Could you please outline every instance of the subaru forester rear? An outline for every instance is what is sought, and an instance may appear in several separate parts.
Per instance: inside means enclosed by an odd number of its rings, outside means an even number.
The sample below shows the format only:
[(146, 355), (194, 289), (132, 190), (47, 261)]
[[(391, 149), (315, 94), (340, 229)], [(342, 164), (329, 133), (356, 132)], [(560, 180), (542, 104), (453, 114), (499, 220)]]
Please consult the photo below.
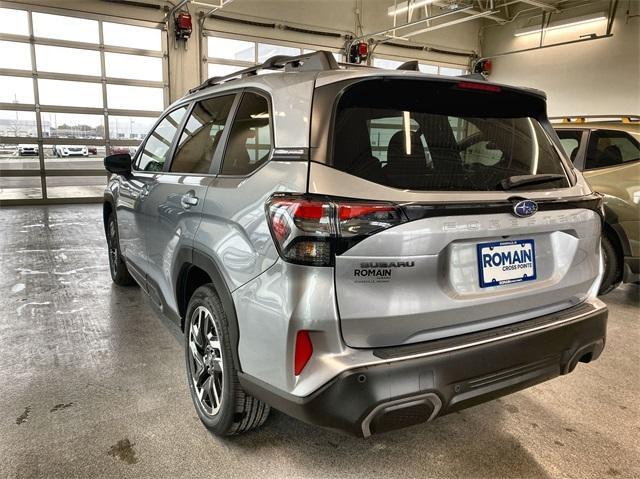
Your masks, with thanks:
[[(340, 68), (322, 52), (294, 59), (278, 58), (263, 66), (286, 72), (215, 81), (181, 101), (197, 103), (214, 94), (257, 92), (269, 101), (267, 109), (242, 116), (242, 104), (233, 103), (246, 128), (238, 149), (235, 123), (228, 136), (211, 135), (213, 158), (221, 157), (206, 179), (191, 182), (206, 186), (203, 201), (184, 204), (173, 202), (172, 246), (161, 251), (170, 287), (150, 283), (152, 296), (184, 323), (188, 380), (195, 406), (204, 424), (220, 435), (241, 432), (264, 422), (270, 405), (304, 421), (364, 436), (426, 421), (572, 371), (578, 363), (597, 359), (605, 344), (607, 309), (596, 297), (601, 274), (600, 241), (602, 202), (566, 159), (547, 117), (543, 93), (467, 79), (432, 76), (417, 72)], [(225, 164), (249, 157), (251, 145), (265, 142), (254, 130), (269, 121), (273, 128), (270, 149), (245, 170), (225, 172)], [(178, 245), (188, 229), (189, 252), (180, 256)], [(174, 137), (174, 156), (183, 142)], [(188, 129), (191, 120), (183, 119), (179, 128)]]

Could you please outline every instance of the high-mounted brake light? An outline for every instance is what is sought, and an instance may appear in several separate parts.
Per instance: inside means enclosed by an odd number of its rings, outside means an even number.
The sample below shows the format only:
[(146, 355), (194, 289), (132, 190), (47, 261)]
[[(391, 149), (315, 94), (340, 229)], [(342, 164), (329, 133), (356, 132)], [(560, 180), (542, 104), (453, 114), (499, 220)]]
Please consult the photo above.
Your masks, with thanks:
[(308, 331), (304, 330), (300, 330), (296, 335), (294, 361), (294, 373), (297, 377), (303, 370), (311, 357), (313, 353), (313, 347), (310, 336)]
[(377, 232), (397, 225), (406, 221), (406, 217), (399, 206), (388, 203), (346, 201), (296, 195), (280, 195), (272, 197), (266, 204), (268, 218), (273, 237), (284, 260), (294, 263), (318, 266), (332, 266), (335, 256), (342, 253), (363, 239)]
[(496, 85), (462, 81), (457, 83), (457, 88), (471, 90), (483, 91), (488, 92), (497, 93), (501, 92), (501, 87)]

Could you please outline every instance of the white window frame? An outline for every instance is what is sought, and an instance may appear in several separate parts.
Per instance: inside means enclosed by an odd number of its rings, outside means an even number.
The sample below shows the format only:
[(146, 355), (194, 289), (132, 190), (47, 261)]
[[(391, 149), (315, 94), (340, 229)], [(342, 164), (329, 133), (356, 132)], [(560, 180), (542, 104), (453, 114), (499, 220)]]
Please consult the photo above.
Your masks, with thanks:
[(436, 62), (430, 62), (426, 60), (417, 59), (413, 57), (400, 57), (388, 55), (377, 55), (373, 54), (371, 61), (371, 64), (373, 67), (375, 59), (388, 60), (394, 61), (402, 63), (409, 61), (417, 60), (419, 64), (432, 66), (437, 68), (436, 74), (441, 75), (441, 68), (450, 68), (463, 70), (462, 71), (461, 75), (468, 74), (468, 70), (465, 65), (453, 64), (448, 64)]
[[(203, 44), (203, 58), (201, 72), (201, 81), (208, 80), (208, 64), (215, 64), (247, 68), (252, 67), (258, 64), (258, 44), (268, 44), (299, 49), (299, 54), (301, 54), (306, 50), (324, 50), (341, 55), (341, 50), (337, 48), (321, 45), (294, 42), (266, 37), (259, 37), (234, 34), (222, 31), (207, 29), (203, 29), (203, 35), (204, 39)], [(208, 43), (208, 37), (215, 37), (254, 43), (254, 58), (252, 62), (219, 58), (209, 56)]]
[[(0, 40), (29, 44), (31, 55), (31, 70), (0, 68), (0, 76), (14, 76), (33, 79), (34, 104), (0, 103), (0, 110), (12, 111), (35, 112), (36, 118), (39, 169), (2, 170), (2, 176), (7, 177), (41, 177), (41, 199), (2, 199), (2, 205), (21, 204), (73, 203), (102, 201), (102, 197), (56, 198), (48, 198), (46, 177), (61, 176), (106, 176), (104, 169), (46, 169), (44, 154), (44, 145), (69, 145), (80, 144), (90, 146), (104, 146), (107, 154), (112, 146), (139, 146), (139, 141), (132, 139), (116, 139), (110, 137), (109, 126), (109, 116), (149, 117), (157, 118), (169, 103), (168, 66), (168, 38), (164, 23), (160, 23), (114, 17), (77, 11), (0, 1), (0, 7), (28, 12), (29, 35), (21, 35), (0, 33)], [(35, 45), (43, 45), (76, 48), (100, 52), (100, 76), (45, 72), (38, 72), (35, 51)], [(100, 84), (102, 92), (102, 108), (41, 105), (39, 100), (38, 79), (48, 79), (95, 83)], [(33, 16), (34, 12), (94, 20), (98, 21), (99, 43), (91, 43), (35, 37), (33, 27)], [(103, 116), (104, 139), (44, 138), (41, 113), (73, 113)], [(162, 58), (162, 80), (155, 81), (127, 79), (107, 77), (105, 67), (105, 52), (129, 54)], [(141, 86), (162, 88), (163, 104), (159, 111), (108, 108), (107, 97), (107, 85)], [(104, 45), (103, 22), (160, 29), (161, 47), (159, 51)], [(9, 144), (34, 143), (35, 137), (10, 137), (0, 136), (0, 144)]]

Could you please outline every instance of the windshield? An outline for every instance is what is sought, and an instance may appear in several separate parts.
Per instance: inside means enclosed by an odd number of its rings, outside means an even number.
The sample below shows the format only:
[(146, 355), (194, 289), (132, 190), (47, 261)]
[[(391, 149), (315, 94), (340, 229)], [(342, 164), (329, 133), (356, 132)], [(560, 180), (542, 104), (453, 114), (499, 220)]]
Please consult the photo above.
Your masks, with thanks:
[(429, 81), (387, 80), (366, 81), (346, 91), (339, 100), (335, 117), (333, 141), (333, 167), (362, 178), (395, 188), (427, 191), (458, 190), (490, 191), (503, 189), (501, 181), (514, 176), (533, 175), (563, 175), (550, 181), (523, 185), (522, 189), (549, 189), (569, 186), (560, 158), (539, 122), (534, 118), (544, 106), (542, 100), (531, 96), (502, 91), (499, 87), (489, 91), (468, 90), (457, 86), (469, 83), (440, 83)]

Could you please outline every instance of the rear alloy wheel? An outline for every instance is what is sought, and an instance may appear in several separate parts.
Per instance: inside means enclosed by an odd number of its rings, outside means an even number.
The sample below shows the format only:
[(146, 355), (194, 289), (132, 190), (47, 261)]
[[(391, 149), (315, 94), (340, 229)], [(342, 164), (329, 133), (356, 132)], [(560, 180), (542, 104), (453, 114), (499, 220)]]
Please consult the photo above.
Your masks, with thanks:
[(193, 313), (194, 317), (188, 333), (189, 354), (187, 358), (189, 362), (189, 370), (193, 387), (200, 405), (207, 415), (215, 416), (220, 409), (223, 396), (224, 377), (223, 372), (224, 366), (219, 337), (211, 312), (203, 306), (198, 306)]
[(610, 292), (620, 284), (622, 280), (622, 271), (618, 253), (612, 241), (604, 234), (601, 239), (604, 265), (604, 271), (601, 285), (600, 286), (599, 295), (604, 295)]
[(118, 285), (123, 286), (127, 286), (135, 284), (135, 282), (129, 273), (126, 265), (122, 257), (119, 242), (117, 223), (113, 212), (109, 216), (107, 226), (107, 239), (110, 271), (113, 282)]
[(246, 393), (240, 385), (232, 354), (227, 318), (214, 286), (207, 284), (197, 289), (191, 298), (187, 310), (185, 329), (185, 355), (188, 383), (191, 396), (198, 415), (205, 426), (213, 433), (220, 436), (239, 434), (260, 426), (265, 422), (270, 410), (268, 405)]

